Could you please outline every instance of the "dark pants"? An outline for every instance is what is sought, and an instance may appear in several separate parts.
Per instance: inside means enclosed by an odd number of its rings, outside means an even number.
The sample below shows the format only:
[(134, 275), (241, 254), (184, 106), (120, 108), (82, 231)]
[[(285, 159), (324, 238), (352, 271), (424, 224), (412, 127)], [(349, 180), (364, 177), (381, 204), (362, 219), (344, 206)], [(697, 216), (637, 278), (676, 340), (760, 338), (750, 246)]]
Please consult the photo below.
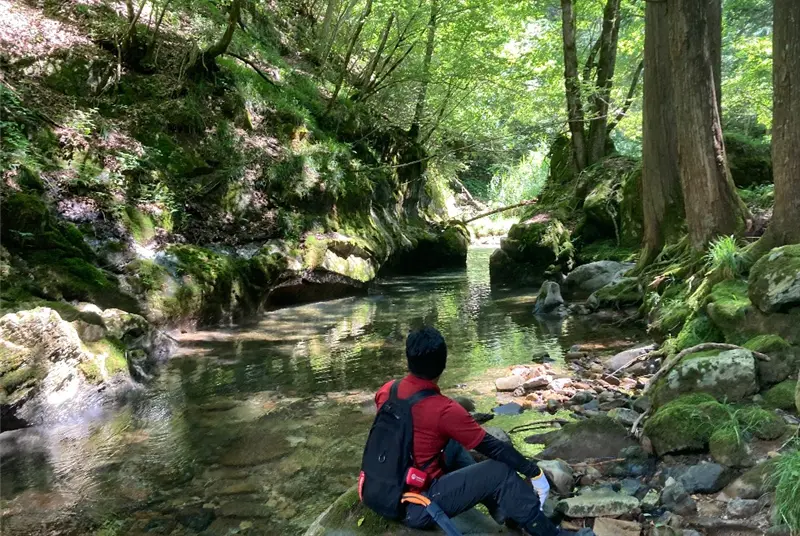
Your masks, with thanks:
[[(476, 463), (465, 449), (457, 443), (451, 441), (445, 450), (445, 466), (448, 473), (432, 483), (425, 495), (438, 505), (450, 518), (454, 517), (472, 508), (478, 504), (485, 504), (496, 520), (511, 519), (534, 536), (556, 536), (559, 531), (540, 511), (538, 496), (529, 483), (524, 480), (512, 469), (503, 463), (492, 460)], [(434, 522), (423, 506), (408, 504), (404, 524), (413, 528), (429, 528)]]

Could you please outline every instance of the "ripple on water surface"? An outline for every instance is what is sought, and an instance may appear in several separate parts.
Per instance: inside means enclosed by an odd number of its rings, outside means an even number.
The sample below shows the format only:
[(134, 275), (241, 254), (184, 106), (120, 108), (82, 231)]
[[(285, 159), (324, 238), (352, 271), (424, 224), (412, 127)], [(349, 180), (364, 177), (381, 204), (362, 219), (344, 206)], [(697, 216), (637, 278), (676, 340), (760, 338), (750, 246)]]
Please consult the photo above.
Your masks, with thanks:
[(203, 529), (213, 535), (246, 529), (249, 534), (300, 534), (331, 500), (352, 484), (371, 418), (371, 395), (380, 384), (405, 372), (404, 339), (410, 329), (428, 322), (441, 329), (449, 344), (449, 364), (442, 383), (446, 387), (476, 379), (488, 368), (526, 362), (545, 351), (557, 358), (574, 342), (615, 340), (625, 335), (615, 327), (573, 317), (555, 321), (539, 321), (531, 314), (535, 290), (501, 294), (490, 289), (488, 271), (489, 249), (472, 249), (467, 270), (381, 281), (369, 296), (301, 306), (269, 312), (257, 322), (239, 329), (203, 331), (182, 336), (180, 352), (151, 387), (135, 392), (125, 403), (89, 420), (56, 427), (28, 429), (0, 435), (0, 495), (3, 511), (3, 534), (49, 533), (48, 526), (64, 527), (63, 533), (83, 534), (93, 530), (105, 536), (131, 533), (190, 534)]

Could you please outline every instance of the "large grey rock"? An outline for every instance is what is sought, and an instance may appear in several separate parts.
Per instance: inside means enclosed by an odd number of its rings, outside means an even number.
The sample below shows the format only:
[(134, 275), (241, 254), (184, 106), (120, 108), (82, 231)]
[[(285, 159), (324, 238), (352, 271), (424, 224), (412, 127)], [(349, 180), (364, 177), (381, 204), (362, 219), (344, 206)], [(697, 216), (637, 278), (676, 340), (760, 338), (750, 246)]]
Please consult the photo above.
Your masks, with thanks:
[(689, 494), (700, 493), (707, 494), (719, 492), (729, 483), (734, 475), (729, 469), (719, 464), (705, 462), (689, 467), (678, 476), (677, 480)]
[(574, 480), (574, 475), (570, 466), (561, 460), (544, 460), (537, 463), (540, 469), (544, 472), (554, 489), (560, 496), (565, 496), (571, 493)]
[(598, 261), (591, 263), (579, 266), (567, 276), (566, 283), (568, 290), (576, 292), (584, 293), (588, 295), (598, 290), (603, 287), (616, 281), (620, 278), (628, 271), (635, 266), (633, 263), (622, 263), (614, 261)]
[(652, 344), (641, 344), (619, 353), (613, 356), (607, 363), (607, 368), (612, 371), (615, 371), (630, 363), (635, 359), (656, 349), (658, 345)]
[(750, 272), (748, 293), (753, 304), (764, 313), (771, 313), (787, 311), (792, 308), (800, 306), (800, 245), (790, 245), (774, 249), (759, 259), (755, 264)]
[(628, 514), (639, 507), (639, 500), (628, 495), (605, 490), (600, 490), (586, 493), (578, 496), (562, 500), (558, 504), (557, 509), (569, 517), (577, 518), (596, 517), (615, 517)]
[(590, 458), (595, 459), (604, 459), (618, 457), (620, 451), (638, 444), (628, 436), (626, 428), (608, 417), (597, 417), (566, 425), (553, 436), (546, 449), (539, 454), (540, 459), (560, 459), (570, 462), (579, 462)]
[(751, 499), (732, 499), (727, 506), (727, 513), (730, 518), (739, 519), (748, 518), (758, 513), (761, 508), (761, 504), (760, 501)]
[(651, 394), (656, 406), (660, 406), (685, 394), (692, 393), (706, 393), (721, 401), (739, 402), (758, 392), (755, 360), (751, 351), (743, 349), (737, 349), (720, 352), (702, 353), (687, 356), (653, 387)]
[(534, 308), (534, 313), (546, 315), (549, 314), (556, 314), (565, 303), (561, 293), (560, 286), (556, 283), (552, 281), (545, 281), (542, 285), (537, 296)]

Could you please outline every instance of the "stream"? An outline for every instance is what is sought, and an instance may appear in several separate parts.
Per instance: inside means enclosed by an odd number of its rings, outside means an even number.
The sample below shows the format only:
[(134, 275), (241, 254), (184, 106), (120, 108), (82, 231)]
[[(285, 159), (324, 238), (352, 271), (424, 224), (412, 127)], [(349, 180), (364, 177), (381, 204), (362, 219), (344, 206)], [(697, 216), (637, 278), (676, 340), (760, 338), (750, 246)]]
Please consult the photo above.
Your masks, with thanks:
[(152, 385), (136, 390), (119, 406), (86, 414), (79, 422), (0, 433), (0, 531), (4, 536), (19, 534), (198, 534), (301, 534), (330, 502), (354, 483), (364, 442), (373, 414), (372, 393), (384, 382), (405, 373), (404, 340), (409, 330), (426, 322), (436, 326), (447, 338), (450, 358), (441, 384), (446, 393), (473, 396), (472, 385), (494, 379), (486, 371), (518, 363), (528, 363), (546, 353), (558, 361), (574, 343), (632, 342), (643, 336), (639, 329), (581, 316), (543, 322), (531, 313), (536, 290), (499, 293), (490, 289), (488, 267), (491, 249), (472, 248), (466, 270), (379, 281), (369, 296), (300, 306), (268, 312), (248, 326), (183, 334), (179, 351)]

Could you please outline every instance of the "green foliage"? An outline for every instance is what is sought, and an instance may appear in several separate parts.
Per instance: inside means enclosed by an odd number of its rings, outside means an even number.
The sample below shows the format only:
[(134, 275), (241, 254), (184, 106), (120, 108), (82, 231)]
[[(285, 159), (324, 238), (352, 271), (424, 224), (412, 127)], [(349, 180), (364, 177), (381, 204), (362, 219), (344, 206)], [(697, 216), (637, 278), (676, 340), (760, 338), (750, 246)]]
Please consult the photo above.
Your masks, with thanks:
[(767, 185), (772, 183), (772, 173), (771, 144), (769, 138), (754, 138), (740, 132), (729, 131), (724, 134), (725, 147), (731, 174), (737, 187), (746, 187)]
[(794, 531), (800, 531), (800, 450), (795, 441), (795, 448), (783, 455), (779, 458), (773, 476), (773, 480), (776, 484), (776, 493), (775, 502), (778, 518), (785, 523)]
[(771, 208), (774, 204), (775, 195), (774, 194), (774, 184), (765, 184), (763, 185), (758, 185), (743, 189), (738, 190), (739, 195), (741, 198), (750, 209), (758, 209), (763, 210)]
[(713, 273), (723, 280), (734, 279), (740, 278), (748, 268), (749, 264), (748, 258), (746, 253), (740, 246), (735, 236), (725, 236), (712, 241), (705, 259), (707, 268), (709, 273)]
[(724, 342), (724, 336), (709, 318), (704, 314), (700, 314), (695, 317), (686, 323), (676, 338), (676, 350), (681, 351), (705, 342)]
[(786, 411), (797, 411), (795, 397), (797, 386), (797, 381), (793, 380), (787, 380), (772, 387), (763, 394), (763, 402), (765, 407), (775, 409), (780, 409)]

